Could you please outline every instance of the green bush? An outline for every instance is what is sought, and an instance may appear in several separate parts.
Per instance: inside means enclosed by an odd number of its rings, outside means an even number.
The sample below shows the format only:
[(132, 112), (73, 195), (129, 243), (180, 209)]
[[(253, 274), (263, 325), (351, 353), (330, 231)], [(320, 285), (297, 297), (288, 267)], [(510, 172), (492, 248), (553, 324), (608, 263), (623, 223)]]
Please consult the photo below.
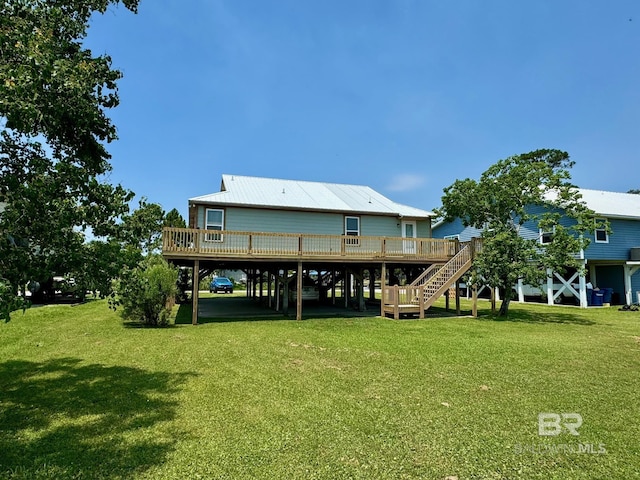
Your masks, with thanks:
[(138, 321), (150, 326), (168, 326), (168, 318), (175, 299), (177, 290), (176, 285), (178, 274), (177, 268), (170, 266), (160, 255), (149, 255), (134, 268), (125, 270), (115, 285), (115, 291), (109, 304), (115, 311), (117, 307), (122, 307), (121, 316), (126, 319)]
[(6, 322), (10, 321), (10, 316), (11, 312), (21, 309), (24, 311), (29, 305), (24, 299), (23, 297), (16, 295), (15, 291), (7, 281), (1, 278), (0, 279), (0, 318)]

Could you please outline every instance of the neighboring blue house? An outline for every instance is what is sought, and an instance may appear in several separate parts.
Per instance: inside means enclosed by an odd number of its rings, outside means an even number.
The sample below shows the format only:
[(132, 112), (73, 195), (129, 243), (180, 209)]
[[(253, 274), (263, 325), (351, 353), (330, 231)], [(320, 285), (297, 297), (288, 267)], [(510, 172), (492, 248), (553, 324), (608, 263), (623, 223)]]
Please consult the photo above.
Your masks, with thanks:
[[(582, 307), (587, 306), (587, 287), (589, 282), (596, 288), (613, 288), (613, 301), (629, 304), (639, 302), (640, 288), (640, 195), (584, 189), (579, 189), (582, 199), (590, 209), (596, 212), (596, 218), (608, 220), (611, 230), (610, 234), (605, 230), (596, 230), (587, 249), (579, 254), (586, 267), (587, 277), (582, 277), (571, 271), (567, 279), (554, 272), (543, 289), (549, 304), (553, 304), (561, 295), (577, 297)], [(465, 241), (481, 235), (481, 231), (475, 228), (463, 226), (460, 219), (447, 223), (435, 223), (432, 232), (434, 238), (447, 238)], [(523, 237), (537, 239), (542, 243), (550, 240), (552, 232), (542, 232), (535, 223), (529, 222), (523, 226), (521, 233)], [(525, 294), (532, 290), (520, 283), (517, 287), (518, 299), (524, 302)]]

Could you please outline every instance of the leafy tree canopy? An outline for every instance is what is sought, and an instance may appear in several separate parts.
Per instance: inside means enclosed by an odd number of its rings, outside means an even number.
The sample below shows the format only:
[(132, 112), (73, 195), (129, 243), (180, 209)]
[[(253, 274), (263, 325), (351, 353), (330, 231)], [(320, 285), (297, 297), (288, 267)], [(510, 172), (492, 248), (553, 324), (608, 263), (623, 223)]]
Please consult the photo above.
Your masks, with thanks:
[(163, 227), (186, 228), (186, 221), (181, 215), (176, 208), (174, 208), (168, 212), (165, 217), (164, 223)]
[[(475, 258), (471, 282), (477, 283), (481, 281), (491, 287), (498, 288), (505, 292), (499, 315), (507, 315), (514, 285), (521, 279), (528, 284), (537, 285), (546, 278), (546, 267), (562, 273), (568, 267), (583, 269), (582, 263), (575, 255), (588, 246), (589, 240), (584, 235), (596, 228), (593, 212), (585, 206), (577, 189), (570, 181), (569, 169), (574, 165), (566, 152), (555, 150), (537, 150), (498, 161), (482, 174), (478, 181), (470, 179), (458, 180), (444, 190), (443, 205), (437, 212), (448, 222), (460, 218), (464, 226), (472, 226), (482, 230), (483, 245), (482, 250)], [(526, 238), (521, 234), (526, 226), (535, 225), (535, 231), (549, 232), (550, 243), (542, 244), (539, 238)]]
[(165, 220), (165, 213), (160, 205), (155, 203), (148, 203), (146, 198), (142, 198), (139, 203), (139, 207), (132, 214), (123, 216), (123, 221), (121, 227), (121, 237), (125, 244), (136, 247), (144, 253), (150, 253), (158, 250), (160, 245), (162, 230)]
[(0, 216), (0, 271), (13, 291), (31, 280), (72, 271), (85, 253), (83, 231), (90, 229), (97, 236), (114, 234), (117, 218), (128, 211), (127, 203), (134, 195), (119, 185), (113, 186), (104, 180), (111, 167), (105, 145), (116, 138), (116, 129), (105, 112), (119, 104), (116, 83), (122, 74), (111, 67), (111, 58), (105, 55), (95, 56), (81, 45), (87, 31), (89, 18), (95, 12), (104, 13), (109, 6), (121, 3), (131, 11), (136, 11), (138, 0), (5, 0), (0, 7), (0, 167), (0, 201), (6, 205)]

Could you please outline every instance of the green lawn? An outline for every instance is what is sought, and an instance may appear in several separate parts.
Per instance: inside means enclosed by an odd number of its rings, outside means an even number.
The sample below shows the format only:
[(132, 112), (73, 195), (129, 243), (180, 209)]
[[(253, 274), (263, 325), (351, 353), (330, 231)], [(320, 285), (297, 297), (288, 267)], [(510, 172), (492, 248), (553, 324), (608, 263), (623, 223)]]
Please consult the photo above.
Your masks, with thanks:
[[(125, 324), (101, 301), (78, 306), (48, 306), (14, 314), (11, 323), (0, 325), (0, 478), (84, 479), (305, 478), (384, 478), (571, 479), (640, 478), (640, 312), (621, 312), (616, 309), (579, 310), (575, 308), (513, 305), (511, 321), (494, 321), (481, 309), (482, 318), (451, 318), (395, 321), (379, 318), (211, 322), (200, 326), (180, 325), (165, 329), (147, 329)], [(579, 413), (584, 420), (578, 435), (539, 436), (538, 413)]]

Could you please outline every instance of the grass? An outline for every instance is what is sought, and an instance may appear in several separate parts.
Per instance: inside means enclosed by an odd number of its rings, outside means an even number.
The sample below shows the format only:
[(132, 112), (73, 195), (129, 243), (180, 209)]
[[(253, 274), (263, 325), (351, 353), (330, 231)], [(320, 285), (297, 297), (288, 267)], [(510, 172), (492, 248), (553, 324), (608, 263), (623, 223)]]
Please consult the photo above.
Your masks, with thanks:
[[(640, 461), (640, 312), (514, 304), (509, 321), (496, 321), (483, 309), (479, 319), (453, 318), (396, 321), (377, 318), (213, 322), (198, 326), (178, 325), (165, 329), (130, 328), (100, 300), (81, 305), (36, 307), (0, 326), (0, 478), (39, 479), (327, 478), (388, 478), (531, 479), (638, 478)], [(584, 419), (578, 435), (538, 436), (538, 413), (579, 413)], [(576, 451), (591, 446), (607, 450), (602, 454)]]

